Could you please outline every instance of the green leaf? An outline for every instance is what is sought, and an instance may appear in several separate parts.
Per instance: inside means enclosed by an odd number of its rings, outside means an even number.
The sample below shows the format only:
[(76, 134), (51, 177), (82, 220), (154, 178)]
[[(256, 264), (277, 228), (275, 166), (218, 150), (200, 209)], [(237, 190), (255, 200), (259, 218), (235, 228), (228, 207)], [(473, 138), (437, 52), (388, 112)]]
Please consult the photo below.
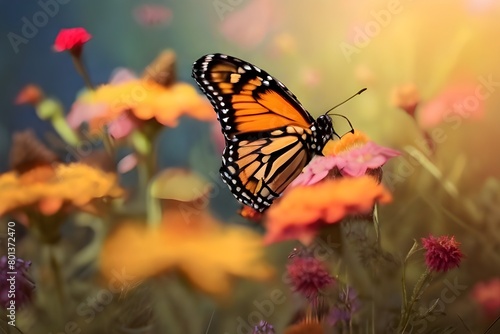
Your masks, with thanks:
[(413, 245), (407, 254), (407, 255), (404, 261), (406, 263), (411, 256), (415, 253), (420, 250), (419, 245), (419, 244), (414, 238), (414, 243)]

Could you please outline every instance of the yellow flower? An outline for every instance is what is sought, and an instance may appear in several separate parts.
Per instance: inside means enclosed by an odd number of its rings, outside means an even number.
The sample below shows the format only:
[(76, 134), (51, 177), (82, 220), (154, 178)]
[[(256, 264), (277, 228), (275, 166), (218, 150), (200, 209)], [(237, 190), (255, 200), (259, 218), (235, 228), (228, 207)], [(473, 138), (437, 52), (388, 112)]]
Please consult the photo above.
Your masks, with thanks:
[(107, 173), (84, 164), (79, 163), (67, 164), (44, 165), (33, 168), (23, 173), (12, 171), (0, 175), (0, 216), (10, 212), (22, 210), (31, 207), (45, 215), (52, 215), (59, 211), (68, 207), (76, 207), (82, 210), (94, 211), (93, 201), (110, 197), (115, 198), (123, 195), (123, 190), (118, 186), (116, 175), (111, 173)]
[[(134, 284), (146, 279), (176, 269), (183, 273), (195, 286), (208, 293), (215, 294), (225, 294), (230, 290), (231, 277), (243, 277), (261, 280), (269, 278), (272, 274), (272, 268), (263, 261), (263, 243), (261, 237), (247, 229), (240, 226), (224, 226), (204, 211), (192, 212), (183, 211), (182, 203), (179, 210), (169, 209), (165, 214), (163, 224), (157, 228), (149, 228), (144, 225), (131, 222), (124, 223), (111, 235), (105, 243), (101, 255), (100, 267), (104, 276), (112, 280), (113, 270), (123, 270), (133, 278)], [(189, 210), (196, 210), (185, 206)]]
[(88, 92), (77, 101), (79, 105), (99, 106), (100, 112), (90, 120), (90, 130), (97, 131), (104, 124), (110, 123), (121, 118), (129, 109), (134, 117), (142, 121), (154, 119), (163, 125), (172, 127), (176, 126), (180, 117), (186, 115), (200, 120), (207, 121), (214, 119), (215, 115), (212, 108), (206, 99), (199, 94), (193, 86), (185, 83), (176, 83), (167, 87), (150, 80), (139, 79), (117, 84), (103, 85), (93, 92)]
[(421, 99), (419, 94), (418, 89), (415, 84), (411, 83), (402, 85), (396, 87), (392, 90), (390, 99), (393, 106), (401, 109), (408, 113), (410, 116), (414, 117), (416, 109)]
[(348, 151), (355, 147), (363, 146), (364, 144), (368, 143), (369, 139), (365, 134), (357, 130), (353, 133), (348, 133), (343, 136), (340, 140), (332, 140), (328, 141), (323, 150), (322, 154), (326, 156), (333, 155), (337, 155), (342, 152)]

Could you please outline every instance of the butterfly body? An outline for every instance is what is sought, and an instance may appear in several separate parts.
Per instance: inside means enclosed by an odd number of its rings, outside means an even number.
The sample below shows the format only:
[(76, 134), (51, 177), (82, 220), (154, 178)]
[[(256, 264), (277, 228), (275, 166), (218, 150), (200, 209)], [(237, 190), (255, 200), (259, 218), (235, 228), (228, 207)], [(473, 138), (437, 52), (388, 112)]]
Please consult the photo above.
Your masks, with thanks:
[(193, 65), (193, 77), (214, 107), (226, 141), (226, 146), (222, 158), (221, 177), (236, 198), (242, 203), (262, 212), (277, 198), (310, 161), (315, 154), (321, 154), (323, 147), (334, 134), (331, 117), (323, 115), (316, 120), (305, 110), (295, 96), (279, 81), (258, 67), (237, 58), (221, 54), (201, 56)]

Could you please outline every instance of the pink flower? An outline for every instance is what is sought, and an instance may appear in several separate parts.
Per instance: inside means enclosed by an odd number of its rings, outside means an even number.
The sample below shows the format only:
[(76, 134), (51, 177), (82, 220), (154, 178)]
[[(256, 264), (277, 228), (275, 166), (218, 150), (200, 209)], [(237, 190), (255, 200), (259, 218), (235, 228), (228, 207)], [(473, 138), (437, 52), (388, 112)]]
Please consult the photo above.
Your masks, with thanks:
[(427, 238), (423, 238), (421, 239), (423, 246), (426, 251), (425, 257), (427, 266), (431, 271), (442, 272), (446, 272), (459, 266), (463, 257), (463, 255), (459, 247), (460, 243), (455, 240), (454, 236), (445, 236), (435, 237), (431, 235)]
[(315, 156), (303, 170), (301, 174), (291, 183), (287, 189), (291, 189), (298, 186), (306, 186), (315, 184), (324, 179), (334, 167), (336, 167), (337, 160), (335, 156), (329, 156), (325, 157), (321, 156)]
[(500, 278), (497, 277), (487, 282), (480, 282), (475, 285), (472, 291), (472, 296), (475, 301), (481, 306), (486, 316), (493, 318), (497, 316), (500, 309)]
[(322, 79), (321, 72), (314, 68), (308, 68), (310, 67), (302, 69), (302, 75), (301, 73), (303, 83), (308, 87), (311, 88), (319, 86), (319, 84), (321, 84)]
[(467, 0), (466, 3), (466, 8), (472, 13), (489, 13), (494, 12), (495, 8), (493, 8), (499, 4), (494, 0)]
[(57, 36), (54, 44), (54, 48), (56, 52), (68, 51), (72, 52), (78, 55), (81, 51), (84, 44), (89, 41), (92, 37), (85, 29), (81, 27), (76, 27), (78, 28), (61, 29)]
[(134, 168), (136, 167), (138, 163), (138, 159), (136, 154), (132, 153), (126, 156), (119, 161), (117, 165), (117, 171), (122, 174), (128, 173), (129, 172)]
[(222, 21), (219, 28), (221, 33), (225, 38), (241, 47), (250, 49), (255, 47), (263, 41), (269, 34), (270, 29), (277, 24), (274, 5), (271, 1), (263, 0), (253, 0), (241, 5), (241, 9), (237, 7), (235, 8), (217, 7), (216, 9)]
[(134, 131), (138, 126), (138, 121), (136, 121), (130, 113), (124, 113), (116, 119), (112, 121), (108, 124), (108, 130), (110, 135), (115, 139), (121, 139), (126, 137)]
[(341, 174), (345, 176), (358, 177), (366, 174), (369, 169), (376, 169), (381, 167), (391, 158), (400, 155), (398, 151), (388, 148), (380, 146), (373, 142), (367, 142), (365, 145), (348, 150), (337, 155), (337, 166), (340, 170)]
[(348, 150), (343, 151), (336, 155), (318, 156), (312, 159), (310, 163), (306, 166), (301, 174), (291, 183), (290, 187), (294, 187), (300, 185), (311, 185), (320, 181), (332, 172), (335, 173), (337, 169), (341, 176), (359, 177), (366, 174), (371, 170), (377, 169), (383, 166), (390, 158), (398, 156), (401, 153), (392, 149), (380, 146), (373, 142), (368, 142), (360, 146), (355, 146)]
[(477, 86), (469, 83), (463, 84), (455, 84), (448, 87), (440, 94), (432, 100), (424, 105), (417, 113), (417, 119), (419, 124), (422, 129), (427, 129), (435, 127), (443, 122), (448, 121), (455, 117), (466, 119), (481, 119), (484, 114), (484, 99), (476, 95)]
[(215, 146), (217, 153), (222, 154), (226, 144), (225, 143), (225, 139), (223, 133), (222, 135), (221, 127), (219, 123), (214, 121), (215, 122), (212, 122), (210, 131), (211, 133), (211, 138)]
[[(105, 113), (108, 107), (104, 104), (91, 104), (77, 100), (73, 105), (67, 116), (67, 121), (71, 128), (75, 129), (79, 127), (82, 123), (87, 122)], [(120, 139), (125, 137), (131, 133), (137, 126), (136, 122), (132, 119), (128, 113), (122, 114), (122, 116), (108, 124), (108, 130), (111, 136), (116, 139)], [(110, 76), (109, 84), (115, 85), (137, 79), (137, 76), (131, 71), (125, 68), (117, 68)]]
[(168, 24), (172, 20), (173, 14), (172, 10), (167, 7), (162, 5), (148, 4), (144, 4), (134, 9), (133, 14), (136, 21), (142, 25), (146, 26), (150, 26), (163, 25)]

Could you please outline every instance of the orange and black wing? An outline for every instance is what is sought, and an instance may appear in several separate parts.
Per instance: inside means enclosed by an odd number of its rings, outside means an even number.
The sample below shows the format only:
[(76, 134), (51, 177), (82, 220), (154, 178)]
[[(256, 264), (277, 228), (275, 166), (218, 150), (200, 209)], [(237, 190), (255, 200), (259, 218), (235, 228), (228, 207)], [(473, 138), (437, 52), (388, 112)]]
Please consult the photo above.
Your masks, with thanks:
[(305, 130), (297, 127), (288, 127), (284, 129), (273, 130), (264, 138), (247, 139), (228, 142), (223, 154), (223, 162), (220, 172), (223, 180), (229, 187), (234, 196), (242, 203), (262, 212), (273, 202), (298, 175), (312, 157), (306, 148), (306, 144), (304, 140)]
[(302, 170), (312, 157), (307, 144), (311, 138), (311, 127), (314, 123), (312, 116), (305, 110), (297, 99), (282, 83), (254, 65), (228, 55), (215, 54), (203, 56), (193, 64), (193, 76), (200, 88), (210, 100), (217, 114), (226, 142), (220, 171), (222, 178), (238, 201), (262, 212), (276, 199)]
[(252, 133), (261, 133), (291, 125), (308, 129), (314, 121), (312, 117), (303, 107), (294, 95), (278, 80), (256, 66), (237, 58), (221, 54), (213, 54), (201, 57), (194, 63), (192, 75), (201, 89), (210, 100), (216, 112), (226, 139), (230, 140), (236, 135), (242, 135)]

